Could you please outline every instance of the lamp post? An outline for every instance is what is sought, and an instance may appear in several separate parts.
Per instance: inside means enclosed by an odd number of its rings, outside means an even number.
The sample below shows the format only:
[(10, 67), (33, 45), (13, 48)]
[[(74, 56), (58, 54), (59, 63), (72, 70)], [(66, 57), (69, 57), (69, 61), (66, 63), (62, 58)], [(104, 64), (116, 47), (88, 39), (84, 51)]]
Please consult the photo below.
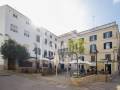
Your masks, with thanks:
[(96, 74), (98, 74), (98, 70), (97, 63), (97, 57), (98, 51), (97, 48), (95, 53), (96, 55)]
[(37, 68), (38, 70), (37, 63), (37, 53), (38, 55), (37, 45), (38, 44), (34, 43), (35, 47), (34, 49), (36, 57), (35, 56), (36, 60), (36, 74), (37, 72)]

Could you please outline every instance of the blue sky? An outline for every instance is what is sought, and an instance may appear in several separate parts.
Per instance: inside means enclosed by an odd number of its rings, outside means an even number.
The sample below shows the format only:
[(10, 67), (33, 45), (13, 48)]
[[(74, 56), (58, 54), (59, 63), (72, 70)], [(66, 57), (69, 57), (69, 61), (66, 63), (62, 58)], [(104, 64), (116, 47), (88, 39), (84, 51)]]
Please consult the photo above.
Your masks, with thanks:
[(95, 17), (95, 21), (96, 25), (99, 25), (113, 21), (118, 21), (116, 22), (120, 24), (120, 0), (114, 0), (116, 1), (110, 0), (92, 0), (90, 3), (90, 0), (85, 0), (85, 2), (87, 5), (91, 13), (91, 15), (94, 15)]
[[(31, 19), (36, 26), (40, 27), (44, 27), (46, 28), (57, 35), (59, 35), (73, 30), (82, 31), (92, 28), (93, 26), (97, 26), (105, 24), (113, 21), (117, 21), (117, 22), (120, 26), (120, 0), (0, 0), (0, 5), (8, 4), (9, 5), (16, 9)], [(93, 16), (95, 16), (94, 20), (93, 21)]]

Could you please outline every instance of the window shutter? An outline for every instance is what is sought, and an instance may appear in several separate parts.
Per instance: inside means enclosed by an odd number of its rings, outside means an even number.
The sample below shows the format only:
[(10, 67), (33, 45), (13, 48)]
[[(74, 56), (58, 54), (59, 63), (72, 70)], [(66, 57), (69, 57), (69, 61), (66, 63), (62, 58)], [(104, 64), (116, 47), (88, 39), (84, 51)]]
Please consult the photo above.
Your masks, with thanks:
[(91, 35), (89, 38), (90, 42), (91, 40)]
[(96, 51), (96, 45), (94, 45), (95, 49), (95, 53)]
[(106, 43), (104, 43), (104, 49), (106, 49)]
[(112, 30), (110, 33), (110, 37), (112, 37)]
[(90, 45), (90, 54), (92, 51), (92, 45)]
[(104, 32), (103, 37), (105, 40), (105, 35), (106, 35)]
[(112, 42), (110, 42), (110, 48), (112, 48)]
[(95, 40), (97, 40), (97, 35), (95, 35)]

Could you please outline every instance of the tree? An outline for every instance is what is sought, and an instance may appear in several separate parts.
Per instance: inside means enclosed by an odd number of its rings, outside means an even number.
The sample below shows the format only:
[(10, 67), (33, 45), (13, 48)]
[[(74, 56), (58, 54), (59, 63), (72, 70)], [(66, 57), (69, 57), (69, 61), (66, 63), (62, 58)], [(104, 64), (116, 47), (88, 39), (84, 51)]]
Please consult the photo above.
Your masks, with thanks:
[(74, 40), (70, 39), (68, 41), (68, 52), (72, 55), (70, 56), (76, 55), (77, 65), (77, 77), (78, 75), (78, 63), (79, 55), (83, 53), (84, 53), (85, 48), (84, 47), (84, 39), (80, 39), (82, 38)]
[[(19, 45), (18, 43), (13, 40), (9, 39), (8, 41), (7, 39), (1, 47), (1, 54), (2, 54), (4, 59), (6, 60), (7, 58), (8, 62), (8, 69), (15, 69), (15, 64), (18, 60), (18, 63), (20, 61), (27, 60), (25, 59), (29, 58), (29, 54), (27, 50), (24, 46)], [(11, 67), (9, 67), (10, 64)]]

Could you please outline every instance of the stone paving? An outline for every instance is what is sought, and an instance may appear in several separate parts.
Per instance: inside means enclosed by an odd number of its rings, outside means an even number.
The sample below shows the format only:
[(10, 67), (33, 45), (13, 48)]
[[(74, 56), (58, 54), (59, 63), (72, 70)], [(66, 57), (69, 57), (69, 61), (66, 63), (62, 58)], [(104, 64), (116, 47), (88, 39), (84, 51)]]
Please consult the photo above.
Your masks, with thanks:
[[(35, 75), (37, 74), (11, 74), (13, 75), (5, 76), (0, 76), (0, 90), (120, 90), (120, 77), (118, 76), (111, 82), (106, 83), (104, 82), (100, 82), (92, 83), (82, 86), (78, 87), (72, 86), (68, 84), (67, 85), (67, 81), (66, 77), (62, 77), (58, 76), (58, 77), (51, 76), (52, 79), (49, 79), (49, 77), (43, 77), (39, 74)], [(55, 79), (55, 81), (52, 80)], [(61, 81), (62, 80), (64, 81)], [(62, 82), (59, 82), (60, 81)], [(65, 83), (62, 83), (63, 82)]]

